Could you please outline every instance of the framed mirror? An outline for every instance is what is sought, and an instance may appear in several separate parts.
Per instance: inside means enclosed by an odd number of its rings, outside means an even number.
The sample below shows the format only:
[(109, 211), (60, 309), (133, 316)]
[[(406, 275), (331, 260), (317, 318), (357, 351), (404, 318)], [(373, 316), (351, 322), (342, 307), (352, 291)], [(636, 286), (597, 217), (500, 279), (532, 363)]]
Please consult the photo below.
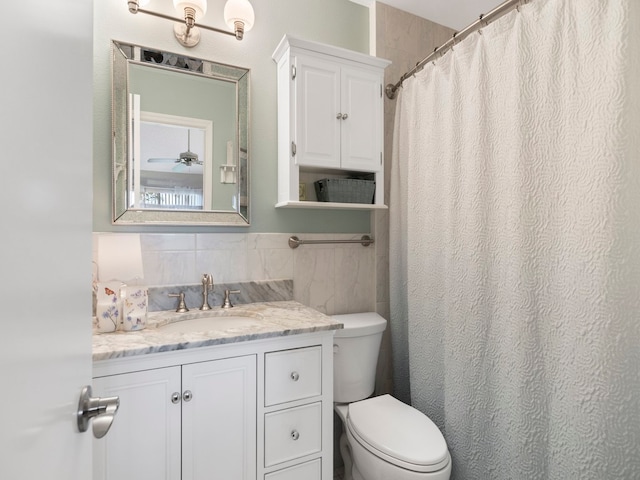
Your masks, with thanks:
[(249, 155), (248, 140), (249, 70), (155, 49), (112, 41), (113, 159), (113, 224), (215, 225), (244, 226), (249, 225)]

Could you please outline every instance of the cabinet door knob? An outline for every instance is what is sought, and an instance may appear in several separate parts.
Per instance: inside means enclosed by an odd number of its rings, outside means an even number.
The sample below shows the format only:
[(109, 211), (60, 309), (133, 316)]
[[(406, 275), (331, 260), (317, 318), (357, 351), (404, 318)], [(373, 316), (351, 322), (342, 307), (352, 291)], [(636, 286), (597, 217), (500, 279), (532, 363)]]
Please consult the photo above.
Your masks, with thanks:
[(185, 402), (188, 402), (192, 400), (193, 396), (191, 391), (190, 390), (186, 390), (183, 394), (182, 397)]
[(348, 114), (344, 113), (346, 114), (343, 114), (341, 118), (343, 119), (341, 120), (346, 120), (348, 118)]
[(291, 371), (290, 378), (295, 382), (297, 382), (299, 379), (299, 373), (295, 371), (293, 371), (292, 373)]
[(297, 440), (299, 439), (299, 432), (297, 430), (293, 430), (290, 435), (291, 435), (292, 440), (296, 441)]
[(180, 402), (181, 396), (179, 392), (174, 392), (171, 396), (171, 402), (174, 404), (176, 404)]
[(339, 120), (342, 119), (342, 115), (339, 111), (339, 113), (337, 113), (336, 118), (337, 119)]

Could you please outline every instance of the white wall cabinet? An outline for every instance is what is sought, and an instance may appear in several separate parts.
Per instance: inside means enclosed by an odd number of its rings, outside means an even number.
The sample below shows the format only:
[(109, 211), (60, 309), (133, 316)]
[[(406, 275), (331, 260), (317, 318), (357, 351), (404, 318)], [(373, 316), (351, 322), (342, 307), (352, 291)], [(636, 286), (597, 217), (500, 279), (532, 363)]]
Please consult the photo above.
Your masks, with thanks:
[(332, 360), (333, 331), (323, 331), (309, 334), (113, 359), (94, 363), (94, 396), (120, 396), (120, 409), (108, 434), (103, 439), (94, 439), (94, 480), (131, 480), (143, 478), (158, 480), (285, 480), (300, 478), (331, 480), (333, 467)]
[[(333, 208), (384, 208), (383, 137), (383, 73), (388, 61), (351, 51), (285, 36), (272, 56), (278, 65), (278, 207)], [(342, 178), (367, 174), (377, 182), (374, 205), (334, 204), (327, 202), (301, 201), (299, 185), (305, 183), (307, 198), (315, 199), (313, 180), (324, 178)]]

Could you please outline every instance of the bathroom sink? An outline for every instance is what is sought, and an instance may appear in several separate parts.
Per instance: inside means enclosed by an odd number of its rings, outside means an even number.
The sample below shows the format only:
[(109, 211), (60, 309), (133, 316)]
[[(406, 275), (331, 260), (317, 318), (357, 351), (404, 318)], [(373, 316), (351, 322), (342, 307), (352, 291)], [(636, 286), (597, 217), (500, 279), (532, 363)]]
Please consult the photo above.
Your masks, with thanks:
[(261, 323), (261, 320), (254, 318), (243, 316), (212, 316), (206, 317), (182, 320), (158, 327), (158, 331), (167, 332), (186, 333), (193, 332), (218, 331), (227, 330), (233, 328), (240, 328), (258, 325)]

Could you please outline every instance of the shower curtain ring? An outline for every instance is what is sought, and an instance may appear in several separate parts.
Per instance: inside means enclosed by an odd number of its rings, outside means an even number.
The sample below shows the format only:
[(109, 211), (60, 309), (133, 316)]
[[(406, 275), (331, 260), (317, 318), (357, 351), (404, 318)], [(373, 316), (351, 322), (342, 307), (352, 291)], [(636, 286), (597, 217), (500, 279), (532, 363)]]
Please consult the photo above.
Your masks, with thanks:
[(480, 14), (479, 17), (479, 21), (481, 25), (481, 26), (478, 30), (479, 33), (482, 34), (482, 27), (486, 27), (488, 24), (488, 22), (484, 20), (485, 14)]

